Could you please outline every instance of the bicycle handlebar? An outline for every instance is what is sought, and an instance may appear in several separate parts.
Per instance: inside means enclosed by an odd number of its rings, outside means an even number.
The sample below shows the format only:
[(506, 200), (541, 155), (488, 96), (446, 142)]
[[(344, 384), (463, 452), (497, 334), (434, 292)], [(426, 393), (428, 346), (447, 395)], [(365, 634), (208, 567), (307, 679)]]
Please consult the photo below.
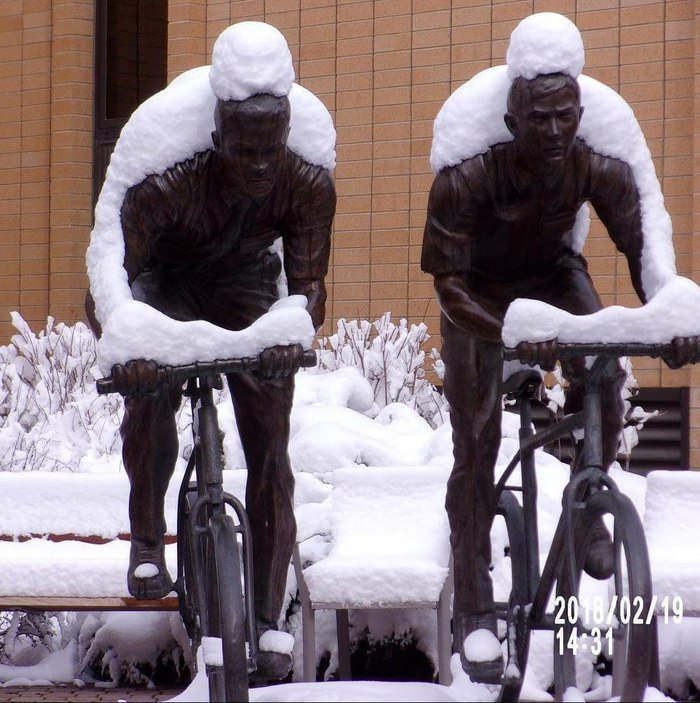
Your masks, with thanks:
[[(259, 357), (248, 357), (239, 359), (217, 360), (206, 362), (196, 362), (192, 364), (177, 366), (158, 366), (158, 385), (175, 382), (185, 382), (189, 379), (194, 377), (233, 373), (250, 373), (259, 370)], [(104, 377), (96, 381), (98, 394), (107, 394), (116, 392), (112, 377)], [(301, 367), (308, 368), (316, 366), (317, 362), (316, 352), (310, 349), (303, 352)]]
[[(672, 354), (674, 346), (670, 343), (657, 344), (651, 343), (559, 343), (557, 347), (559, 359), (569, 359), (584, 356), (595, 356), (618, 357), (626, 356), (658, 358), (662, 356)], [(504, 360), (519, 360), (516, 348), (504, 348), (503, 353)]]

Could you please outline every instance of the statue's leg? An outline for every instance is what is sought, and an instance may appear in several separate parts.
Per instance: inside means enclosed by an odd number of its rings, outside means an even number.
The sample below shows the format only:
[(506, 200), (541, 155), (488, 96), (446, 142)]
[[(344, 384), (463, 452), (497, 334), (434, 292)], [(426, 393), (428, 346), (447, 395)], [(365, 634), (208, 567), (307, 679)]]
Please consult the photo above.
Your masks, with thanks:
[(501, 657), (489, 662), (469, 663), (462, 653), (464, 639), (476, 629), (487, 629), (496, 635), (496, 622), (490, 573), (491, 555), (490, 531), (494, 515), (494, 470), (501, 440), (501, 391), (502, 359), (499, 345), (481, 340), (455, 326), (443, 314), (441, 318), (442, 358), (445, 364), (444, 391), (450, 406), (450, 416), (453, 430), (454, 466), (447, 485), (446, 506), (451, 532), (451, 542), (454, 560), (454, 595), (453, 626), (456, 650), (461, 652), (463, 665), (473, 680), (498, 682), (503, 665)]
[[(271, 629), (276, 629), (284, 601), (287, 576), (296, 535), (296, 525), (293, 508), (294, 490), (294, 478), (288, 454), (290, 419), (294, 389), (294, 377), (262, 381), (253, 375), (240, 373), (228, 376), (234, 410), (248, 469), (246, 492), (246, 506), (252, 529), (254, 569), (254, 599), (258, 636)], [(282, 679), (288, 674), (291, 666), (291, 656), (274, 656), (279, 653), (261, 653), (258, 662), (259, 675), (272, 679)]]
[(149, 599), (162, 598), (172, 590), (172, 584), (165, 565), (164, 550), (164, 536), (166, 529), (164, 510), (164, 499), (177, 456), (178, 441), (174, 413), (180, 402), (181, 393), (178, 387), (166, 387), (153, 396), (126, 399), (124, 419), (121, 428), (123, 445), (122, 454), (125, 467), (131, 486), (129, 502), (129, 512), (131, 524), (131, 554), (127, 581), (130, 593), (138, 598)]
[[(601, 403), (602, 467), (606, 472), (617, 456), (619, 440), (623, 428), (624, 405), (621, 395), (626, 375), (619, 362), (600, 381), (599, 390)], [(586, 270), (576, 268), (563, 270), (549, 282), (547, 290), (542, 299), (576, 315), (589, 314), (602, 309), (602, 303)], [(590, 546), (584, 565), (585, 572), (594, 578), (607, 579), (614, 571), (614, 549), (612, 541), (601, 517), (594, 524), (591, 530)], [(580, 358), (562, 362), (562, 373), (570, 385), (567, 390), (564, 410), (566, 414), (577, 412), (582, 409), (584, 400), (585, 359)], [(575, 455), (571, 465), (571, 475), (582, 469), (582, 443), (578, 442), (575, 447)]]

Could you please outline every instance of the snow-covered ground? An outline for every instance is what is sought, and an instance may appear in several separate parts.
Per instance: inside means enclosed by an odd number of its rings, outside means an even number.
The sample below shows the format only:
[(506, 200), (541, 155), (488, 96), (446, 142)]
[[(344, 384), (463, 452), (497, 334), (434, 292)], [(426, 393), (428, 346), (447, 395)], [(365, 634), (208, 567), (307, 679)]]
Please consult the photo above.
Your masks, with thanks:
[[(322, 357), (331, 369), (299, 372), (292, 421), (290, 454), (297, 477), (297, 516), (302, 550), (307, 558), (324, 559), (334, 531), (333, 477), (355, 471), (376, 474), (373, 509), (400, 516), (401, 505), (381, 503), (383, 493), (395, 495), (388, 467), (404, 467), (405, 475), (444, 477), (450, 472), (452, 447), (449, 416), (444, 406), (432, 413), (433, 425), (417, 412), (416, 387), (424, 402), (430, 388), (411, 379), (425, 359), (410, 352), (400, 364), (401, 352), (416, 351), (424, 337), (420, 329), (395, 324), (385, 318), (376, 324), (386, 331), (379, 345), (361, 337), (363, 325), (347, 325), (345, 336), (327, 341)], [(15, 453), (44, 458), (34, 468), (46, 471), (27, 472), (26, 456), (0, 475), (3, 533), (66, 531), (114, 535), (127, 530), (127, 483), (121, 464), (117, 429), (122, 407), (97, 396), (91, 378), (99, 374), (84, 327), (53, 326), (37, 337), (16, 318), (20, 331), (11, 347), (0, 347), (4, 371), (4, 403), (12, 408), (0, 430), (0, 447), (5, 447), (5, 461)], [(129, 666), (151, 660), (174, 640), (179, 645), (182, 662), (189, 660), (187, 639), (175, 613), (95, 613), (63, 629), (64, 641), (41, 653), (4, 652), (17, 664), (0, 666), (0, 681), (70, 681), (80, 676), (87, 656), (101, 656), (114, 684)], [(355, 682), (296, 683), (253, 690), (252, 700), (490, 700), (489, 689), (471, 683), (453, 660), (454, 682), (449, 686), (425, 683)], [(661, 627), (662, 684), (681, 696), (691, 680), (700, 682), (700, 666), (693, 654), (700, 640), (700, 627), (688, 619)], [(436, 662), (434, 613), (388, 611), (368, 616), (357, 613), (351, 622), (359, 633), (366, 625), (375, 639), (417, 633), (418, 647)], [(542, 552), (551, 541), (569, 468), (545, 452), (537, 452)], [(693, 587), (692, 568), (700, 578), (700, 561), (692, 536), (682, 536), (683, 510), (692, 515), (697, 498), (687, 487), (670, 493), (664, 509), (679, 517), (654, 534), (687, 554), (690, 589), (686, 598), (693, 598), (700, 587)], [(547, 700), (551, 682), (552, 634), (534, 633), (524, 692), (529, 700)], [(244, 462), (226, 391), (217, 399), (227, 461), (227, 483), (240, 493), (245, 481)], [(330, 651), (332, 672), (338, 657), (332, 612), (317, 613), (317, 658)], [(615, 467), (611, 474), (644, 516), (648, 481)], [(82, 387), (72, 387), (59, 404), (49, 387), (54, 368), (87, 369), (71, 375), (85, 378)], [(589, 700), (609, 698), (609, 679), (597, 676), (589, 657), (579, 657)], [(105, 589), (95, 562), (69, 558), (75, 579), (82, 589)], [(508, 588), (507, 561), (504, 556), (502, 525), (494, 525), (494, 579), (497, 592)], [(517, 416), (506, 412), (498, 467), (502, 468), (517, 449)], [(1, 581), (18, 583), (25, 594), (47, 588), (19, 565), (13, 574), (8, 562)], [(191, 446), (186, 408), (179, 417), (181, 444), (178, 470), (182, 469)], [(295, 636), (295, 671), (301, 672), (301, 628), (298, 614), (282, 624)], [(437, 519), (423, 535), (426, 545), (446, 544), (445, 524)], [(373, 534), (355, 548), (371, 556), (382, 548), (384, 534)], [(362, 596), (369, 581), (351, 571), (342, 586)], [(200, 676), (178, 700), (204, 700), (206, 687)], [(607, 584), (589, 583), (591, 598), (607, 598)], [(389, 368), (392, 384), (372, 375), (372, 369)], [(340, 365), (342, 357), (349, 363), (363, 359), (368, 379), (356, 367)], [(174, 500), (167, 500), (169, 529), (174, 530)], [(425, 497), (435, 503), (435, 511), (443, 510), (439, 491)], [(290, 569), (289, 600), (296, 594), (296, 582)], [(71, 471), (57, 472), (59, 455)], [(660, 693), (650, 690), (648, 700), (664, 700)], [(103, 421), (88, 423), (92, 409)], [(406, 546), (396, 537), (397, 554)], [(69, 351), (83, 357), (76, 363)], [(19, 546), (8, 542), (0, 550)], [(55, 552), (59, 545), (42, 545)], [(408, 499), (405, 510), (415, 509)], [(41, 406), (55, 407), (49, 414)]]

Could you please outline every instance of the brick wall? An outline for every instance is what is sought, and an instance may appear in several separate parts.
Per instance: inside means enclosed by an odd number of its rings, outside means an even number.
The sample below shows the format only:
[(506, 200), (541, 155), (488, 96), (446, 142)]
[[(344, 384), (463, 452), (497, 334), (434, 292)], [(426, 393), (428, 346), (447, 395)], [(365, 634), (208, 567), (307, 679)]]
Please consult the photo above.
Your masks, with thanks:
[(73, 321), (82, 317), (82, 297), (86, 285), (84, 253), (90, 227), (90, 182), (92, 163), (92, 101), (93, 3), (88, 0), (10, 0), (0, 4), (0, 137), (0, 255), (2, 262), (0, 281), (0, 339), (5, 340), (10, 335), (9, 312), (16, 309), (37, 329), (45, 324), (48, 313), (60, 320)]

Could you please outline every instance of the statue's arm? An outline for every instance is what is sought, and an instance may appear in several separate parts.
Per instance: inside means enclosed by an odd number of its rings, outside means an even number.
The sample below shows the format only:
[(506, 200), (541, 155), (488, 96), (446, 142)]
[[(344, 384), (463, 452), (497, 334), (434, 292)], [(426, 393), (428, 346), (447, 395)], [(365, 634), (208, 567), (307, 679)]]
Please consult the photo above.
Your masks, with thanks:
[(494, 313), (490, 312), (484, 304), (474, 299), (467, 289), (462, 275), (447, 274), (434, 277), (434, 285), (438, 302), (442, 311), (455, 325), (488, 341), (501, 342), (502, 322)]
[(290, 180), (286, 196), (289, 204), (281, 225), (283, 238), (285, 273), (287, 277), (289, 294), (301, 294), (307, 297), (307, 308), (317, 331), (325, 320), (326, 291), (325, 278), (329, 266), (332, 224), (336, 206), (336, 190), (328, 169), (307, 164), (300, 160), (294, 165), (294, 174)]
[(646, 304), (647, 298), (642, 285), (642, 274), (641, 256), (643, 244), (643, 238), (639, 194), (633, 174), (628, 164), (619, 160), (595, 155), (591, 161), (591, 202), (601, 220), (618, 250), (624, 254), (627, 260), (633, 286), (641, 302)]
[(480, 300), (469, 290), (466, 282), (471, 266), (471, 249), (478, 221), (477, 213), (484, 197), (483, 190), (484, 177), (481, 172), (482, 164), (481, 159), (474, 159), (458, 168), (446, 168), (438, 174), (433, 183), (429, 196), (427, 218), (424, 233), (421, 266), (424, 271), (433, 275), (437, 299), (442, 311), (455, 325), (484, 339), (496, 342), (501, 340), (502, 323), (498, 316), (488, 308), (487, 301)]

